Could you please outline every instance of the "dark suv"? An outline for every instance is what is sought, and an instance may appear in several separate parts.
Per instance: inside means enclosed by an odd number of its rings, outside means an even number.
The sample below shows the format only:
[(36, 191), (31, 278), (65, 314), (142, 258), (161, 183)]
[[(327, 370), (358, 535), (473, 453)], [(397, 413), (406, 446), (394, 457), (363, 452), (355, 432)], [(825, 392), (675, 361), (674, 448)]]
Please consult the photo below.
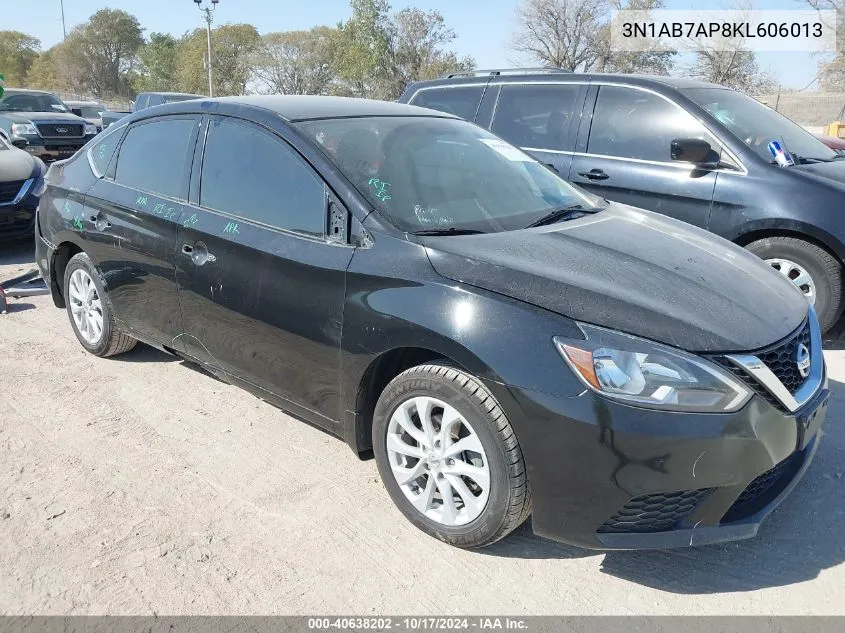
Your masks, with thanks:
[(37, 263), (82, 346), (96, 356), (110, 356), (131, 350), (138, 339), (195, 363), (347, 441), (359, 455), (373, 450), (384, 485), (404, 515), (429, 534), (458, 546), (482, 546), (502, 538), (533, 513), (533, 529), (539, 534), (598, 549), (685, 546), (754, 536), (763, 518), (789, 493), (813, 459), (829, 396), (816, 313), (795, 286), (745, 250), (691, 225), (597, 197), (568, 183), (531, 157), (480, 127), (439, 112), (395, 103), (326, 97), (234, 97), (166, 105), (134, 113), (71, 160), (51, 165), (37, 220)]
[[(553, 167), (563, 177), (604, 198), (668, 215), (711, 231), (749, 249), (796, 284), (815, 308), (826, 331), (843, 311), (842, 265), (845, 258), (845, 221), (840, 214), (845, 196), (845, 158), (782, 115), (749, 97), (717, 85), (680, 78), (556, 72), (478, 71), (412, 84), (399, 101), (451, 113), (481, 125)], [(776, 140), (795, 158), (795, 167), (778, 167), (767, 146)]]
[(0, 125), (9, 136), (12, 142), (27, 141), (24, 150), (46, 162), (70, 157), (99, 132), (96, 126), (82, 118), (71, 113), (68, 107), (54, 95), (48, 92), (31, 90), (10, 89), (5, 91), (0, 101)]

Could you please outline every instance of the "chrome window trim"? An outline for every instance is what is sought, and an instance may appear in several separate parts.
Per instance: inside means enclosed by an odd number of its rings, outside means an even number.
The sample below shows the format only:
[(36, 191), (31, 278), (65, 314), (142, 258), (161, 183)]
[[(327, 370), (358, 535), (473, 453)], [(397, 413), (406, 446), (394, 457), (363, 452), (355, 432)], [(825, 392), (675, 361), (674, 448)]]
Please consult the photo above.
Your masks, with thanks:
[(449, 89), (469, 87), (484, 87), (488, 85), (487, 81), (483, 82), (463, 83), (449, 84), (421, 87), (416, 90), (408, 101), (408, 105), (414, 105), (413, 102), (421, 92), (442, 89)]
[(13, 206), (19, 204), (23, 199), (26, 195), (28, 191), (35, 179), (30, 177), (29, 179), (25, 180), (16, 196), (10, 202), (4, 203), (0, 203), (0, 207)]
[[(622, 157), (561, 150), (554, 150), (538, 148), (522, 147), (523, 151), (532, 151), (574, 156), (597, 158), (646, 164), (670, 167), (679, 169), (690, 170), (694, 169), (694, 164), (677, 161), (656, 161), (645, 159), (628, 158)], [(712, 172), (729, 173), (737, 175), (744, 175), (748, 172), (743, 172), (736, 169), (724, 168), (707, 170)]]
[(787, 408), (789, 412), (794, 413), (807, 403), (820, 389), (824, 381), (824, 362), (820, 326), (813, 307), (810, 307), (808, 313), (810, 329), (811, 366), (810, 373), (808, 377), (794, 395), (790, 393), (783, 384), (767, 366), (756, 355), (726, 355), (727, 359), (750, 374)]

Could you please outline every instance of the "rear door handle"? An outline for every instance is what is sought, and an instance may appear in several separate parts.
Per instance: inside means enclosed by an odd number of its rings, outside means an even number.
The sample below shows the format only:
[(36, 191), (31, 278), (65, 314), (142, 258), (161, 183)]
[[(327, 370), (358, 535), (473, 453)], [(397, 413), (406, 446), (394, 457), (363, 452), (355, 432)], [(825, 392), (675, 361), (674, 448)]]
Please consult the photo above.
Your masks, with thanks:
[(203, 242), (199, 241), (193, 245), (185, 244), (182, 247), (182, 254), (190, 258), (196, 266), (201, 266), (208, 262), (215, 262), (217, 257), (208, 251), (207, 247)]
[(113, 225), (103, 217), (101, 213), (90, 216), (90, 220), (98, 231), (103, 231), (107, 228), (109, 228)]
[(578, 172), (578, 175), (591, 180), (605, 180), (610, 177), (601, 169), (593, 169), (587, 172)]

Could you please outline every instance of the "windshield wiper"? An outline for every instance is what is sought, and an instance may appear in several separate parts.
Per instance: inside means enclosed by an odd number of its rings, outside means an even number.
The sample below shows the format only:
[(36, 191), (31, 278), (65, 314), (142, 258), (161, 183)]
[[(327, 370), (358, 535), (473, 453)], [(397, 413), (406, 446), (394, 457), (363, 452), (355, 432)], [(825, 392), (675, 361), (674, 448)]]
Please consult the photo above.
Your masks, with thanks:
[(578, 218), (588, 214), (592, 214), (600, 211), (603, 209), (591, 207), (586, 208), (579, 204), (575, 204), (553, 210), (527, 226), (529, 228), (551, 224), (561, 221), (565, 221)]
[(447, 228), (439, 228), (425, 229), (412, 232), (410, 233), (417, 236), (430, 236), (453, 235), (460, 235), (483, 234), (484, 231), (472, 229), (465, 229), (453, 227)]

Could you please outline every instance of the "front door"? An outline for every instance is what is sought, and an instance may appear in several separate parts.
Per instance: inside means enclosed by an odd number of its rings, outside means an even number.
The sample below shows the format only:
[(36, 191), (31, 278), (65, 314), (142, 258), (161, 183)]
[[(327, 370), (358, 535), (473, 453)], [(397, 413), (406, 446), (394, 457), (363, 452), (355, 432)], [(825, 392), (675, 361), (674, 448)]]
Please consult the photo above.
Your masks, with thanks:
[(700, 138), (708, 141), (718, 157), (721, 147), (699, 121), (677, 105), (654, 93), (632, 87), (603, 85), (599, 89), (592, 117), (585, 117), (581, 127), (589, 129), (586, 148), (574, 156), (570, 174), (571, 181), (603, 198), (660, 213), (705, 228), (708, 224), (717, 172), (698, 169), (688, 163), (672, 162), (670, 154), (671, 141), (678, 138)]
[(118, 130), (106, 137), (103, 144), (92, 147), (91, 159), (98, 171), (105, 173), (86, 195), (85, 216), (88, 253), (102, 274), (115, 317), (139, 337), (170, 345), (181, 330), (181, 315), (175, 277), (175, 260), (178, 220), (187, 199), (190, 168), (200, 119), (193, 116), (176, 116), (146, 120), (129, 128), (120, 145), (116, 158), (111, 158), (115, 148), (109, 145), (120, 139), (122, 132)]
[(214, 117), (208, 121), (207, 141), (202, 158), (198, 191), (181, 219), (177, 273), (184, 323), (184, 342), (187, 352), (204, 363), (315, 412), (330, 421), (340, 420), (339, 378), (341, 333), (346, 271), (353, 254), (352, 247), (330, 243), (325, 237), (327, 196), (325, 184), (283, 139), (261, 127), (232, 118)]

